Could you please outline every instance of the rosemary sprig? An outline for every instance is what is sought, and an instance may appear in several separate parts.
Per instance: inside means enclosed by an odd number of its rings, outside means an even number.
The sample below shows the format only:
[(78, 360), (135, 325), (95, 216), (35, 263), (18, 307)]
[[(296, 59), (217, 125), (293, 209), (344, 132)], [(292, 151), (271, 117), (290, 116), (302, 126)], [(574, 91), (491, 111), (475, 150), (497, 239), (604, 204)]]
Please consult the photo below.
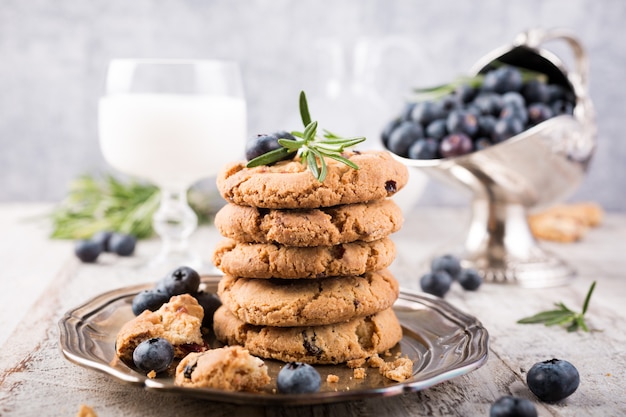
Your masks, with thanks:
[[(152, 185), (135, 182), (123, 182), (110, 175), (100, 178), (84, 175), (72, 181), (68, 194), (51, 214), (52, 226), (51, 238), (70, 239), (90, 238), (94, 233), (104, 230), (112, 230), (134, 235), (139, 239), (148, 237), (153, 234), (152, 217), (159, 205), (160, 195), (158, 188)], [(209, 203), (190, 193), (190, 204), (199, 216), (199, 223), (208, 222)]]
[(249, 161), (246, 167), (252, 167), (271, 164), (292, 157), (299, 158), (301, 162), (306, 164), (308, 168), (318, 181), (323, 182), (326, 177), (328, 169), (325, 158), (330, 158), (345, 164), (354, 169), (358, 169), (357, 165), (342, 155), (345, 149), (356, 145), (366, 140), (366, 137), (342, 137), (325, 129), (322, 136), (318, 136), (318, 122), (311, 119), (305, 94), (302, 90), (299, 99), (299, 109), (304, 128), (304, 132), (294, 131), (290, 133), (298, 139), (279, 139), (280, 148), (266, 153)]
[(584, 319), (584, 316), (587, 312), (591, 297), (596, 285), (596, 280), (591, 285), (586, 296), (581, 313), (577, 313), (569, 308), (563, 302), (555, 303), (557, 309), (544, 311), (532, 316), (518, 320), (517, 323), (522, 324), (533, 324), (542, 323), (546, 326), (551, 326), (555, 325), (566, 326), (567, 332), (573, 332), (579, 329), (588, 332), (589, 329)]
[[(463, 85), (467, 85), (473, 88), (477, 88), (483, 85), (484, 79), (484, 74), (478, 74), (474, 76), (459, 76), (449, 83), (423, 88), (415, 88), (410, 101), (418, 101), (437, 100), (454, 92), (459, 87)], [(515, 67), (520, 70), (524, 83), (532, 79), (536, 79), (542, 82), (547, 82), (547, 77), (545, 74), (535, 71), (520, 67)], [(495, 68), (508, 65), (500, 61), (495, 61), (490, 64), (490, 67)]]

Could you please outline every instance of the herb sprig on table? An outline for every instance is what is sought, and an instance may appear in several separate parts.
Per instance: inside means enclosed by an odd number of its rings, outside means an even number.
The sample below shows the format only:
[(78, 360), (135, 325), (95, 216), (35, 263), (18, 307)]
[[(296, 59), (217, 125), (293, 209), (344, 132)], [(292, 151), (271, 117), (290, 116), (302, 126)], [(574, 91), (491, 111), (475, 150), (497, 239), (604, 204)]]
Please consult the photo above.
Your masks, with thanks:
[[(153, 235), (152, 222), (152, 216), (159, 206), (160, 194), (156, 186), (132, 181), (124, 182), (110, 175), (99, 178), (88, 175), (83, 175), (73, 181), (67, 195), (51, 214), (53, 230), (51, 234), (51, 238), (68, 239), (87, 239), (97, 232), (107, 230), (130, 234), (140, 239)], [(199, 224), (209, 221), (207, 205), (199, 196), (190, 200), (190, 204), (199, 217)]]
[(589, 330), (584, 318), (589, 306), (590, 300), (596, 285), (596, 280), (591, 285), (588, 291), (583, 304), (582, 310), (579, 314), (567, 307), (563, 302), (555, 303), (556, 309), (544, 311), (532, 316), (521, 319), (516, 323), (523, 324), (533, 324), (542, 323), (547, 326), (559, 325), (566, 326), (567, 332), (573, 332), (581, 329), (584, 331), (588, 332)]
[(345, 149), (356, 145), (366, 140), (366, 137), (341, 137), (325, 129), (322, 136), (318, 136), (318, 122), (311, 119), (305, 94), (302, 90), (299, 99), (300, 114), (304, 127), (304, 132), (295, 131), (290, 133), (298, 139), (294, 140), (288, 139), (279, 139), (280, 148), (270, 151), (251, 160), (247, 163), (247, 167), (254, 167), (262, 165), (268, 165), (292, 157), (298, 158), (302, 162), (307, 164), (308, 168), (318, 181), (323, 182), (327, 174), (327, 165), (324, 157), (331, 158), (347, 165), (354, 169), (358, 169), (357, 165), (342, 155)]

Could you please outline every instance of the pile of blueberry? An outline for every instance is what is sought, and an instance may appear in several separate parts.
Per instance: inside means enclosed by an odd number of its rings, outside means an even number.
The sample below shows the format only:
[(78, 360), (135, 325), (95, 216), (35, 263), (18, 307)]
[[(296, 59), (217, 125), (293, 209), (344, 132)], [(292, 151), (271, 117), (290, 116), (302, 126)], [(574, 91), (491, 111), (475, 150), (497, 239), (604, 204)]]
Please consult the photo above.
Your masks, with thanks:
[(482, 79), (481, 85), (474, 87), (468, 83), (459, 85), (454, 91), (436, 100), (427, 100), (407, 104), (401, 116), (389, 122), (384, 128), (382, 134), (382, 142), (387, 149), (400, 156), (412, 159), (433, 159), (455, 157), (483, 149), (506, 140), (552, 117), (564, 114), (572, 114), (575, 104), (575, 97), (570, 88), (557, 84), (548, 84), (537, 76), (525, 79), (521, 70), (515, 66), (503, 65), (487, 71)]
[(174, 295), (189, 294), (193, 296), (204, 309), (203, 327), (212, 328), (213, 324), (213, 314), (222, 303), (216, 294), (208, 293), (199, 289), (201, 279), (197, 271), (187, 266), (182, 266), (173, 270), (164, 277), (151, 289), (141, 291), (132, 299), (132, 310), (135, 315), (139, 315), (145, 310), (156, 311)]
[(74, 252), (81, 261), (87, 263), (92, 263), (96, 261), (102, 252), (110, 252), (122, 256), (131, 256), (134, 252), (137, 240), (135, 236), (127, 234), (109, 231), (102, 231), (95, 234), (89, 239), (78, 240), (75, 244), (74, 248)]
[[(534, 364), (527, 375), (527, 384), (529, 389), (542, 401), (550, 403), (554, 403), (563, 400), (575, 392), (579, 385), (580, 377), (577, 369), (568, 361), (556, 359), (552, 359)], [(537, 417), (538, 413), (533, 403), (528, 399), (510, 396), (503, 396), (493, 403), (490, 409), (489, 417)]]
[(420, 288), (425, 292), (443, 298), (450, 288), (454, 281), (458, 282), (464, 290), (473, 291), (478, 289), (482, 283), (482, 278), (476, 270), (469, 268), (462, 268), (461, 264), (459, 259), (453, 255), (449, 254), (445, 254), (434, 258), (431, 262), (431, 270), (425, 274), (420, 279)]
[[(199, 290), (200, 282), (200, 275), (192, 268), (185, 266), (177, 268), (158, 281), (154, 288), (142, 291), (135, 296), (132, 301), (132, 310), (135, 315), (140, 315), (144, 310), (156, 311), (174, 295), (191, 294), (204, 309), (204, 316), (202, 326), (212, 328), (213, 322), (213, 314), (222, 303), (216, 295)], [(140, 343), (133, 353), (133, 363), (140, 369), (146, 372), (154, 371), (158, 373), (164, 371), (172, 364), (174, 356), (174, 349), (170, 342), (162, 338), (151, 338)]]

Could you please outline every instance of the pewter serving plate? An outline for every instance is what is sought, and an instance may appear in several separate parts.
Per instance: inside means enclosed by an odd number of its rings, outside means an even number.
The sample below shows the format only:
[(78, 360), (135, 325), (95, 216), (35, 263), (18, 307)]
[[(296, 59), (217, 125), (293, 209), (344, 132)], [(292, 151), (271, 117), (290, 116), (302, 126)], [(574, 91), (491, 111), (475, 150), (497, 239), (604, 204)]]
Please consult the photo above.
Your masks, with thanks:
[[(315, 366), (323, 378), (320, 392), (309, 394), (281, 394), (276, 392), (276, 376), (283, 363), (266, 359), (272, 381), (264, 391), (256, 393), (223, 391), (214, 389), (181, 387), (174, 385), (172, 375), (151, 379), (119, 360), (115, 354), (115, 338), (122, 325), (133, 318), (131, 303), (134, 295), (151, 286), (140, 285), (122, 288), (105, 293), (66, 313), (59, 322), (61, 350), (65, 357), (76, 364), (103, 372), (122, 382), (144, 387), (150, 390), (171, 392), (210, 400), (230, 403), (275, 405), (329, 403), (383, 396), (391, 396), (425, 389), (443, 381), (449, 380), (468, 373), (480, 367), (486, 362), (488, 354), (488, 333), (477, 319), (461, 312), (443, 300), (423, 294), (402, 291), (393, 307), (403, 327), (404, 337), (385, 359), (392, 360), (397, 356), (407, 356), (414, 362), (412, 378), (402, 382), (395, 382), (380, 375), (378, 369), (367, 368), (367, 376), (363, 379), (354, 379), (353, 370), (344, 365)], [(205, 276), (203, 280), (204, 291), (215, 293), (220, 276)], [(339, 375), (339, 383), (325, 382), (329, 374)], [(213, 340), (207, 340), (214, 347), (220, 346)]]

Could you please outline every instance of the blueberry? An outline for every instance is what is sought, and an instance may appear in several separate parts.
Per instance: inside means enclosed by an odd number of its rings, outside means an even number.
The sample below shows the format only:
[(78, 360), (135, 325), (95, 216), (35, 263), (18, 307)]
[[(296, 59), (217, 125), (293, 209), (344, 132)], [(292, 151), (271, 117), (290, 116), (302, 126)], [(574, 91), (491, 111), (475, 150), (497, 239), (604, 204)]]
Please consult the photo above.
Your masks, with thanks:
[(319, 391), (321, 384), (321, 377), (318, 371), (312, 366), (308, 364), (297, 362), (291, 362), (286, 364), (279, 372), (277, 376), (277, 387), (279, 392), (289, 394), (313, 393)]
[(485, 149), (492, 146), (493, 144), (489, 138), (485, 137), (480, 137), (474, 141), (474, 148), (477, 152), (478, 151)]
[(203, 308), (204, 312), (203, 320), (202, 324), (204, 327), (211, 328), (213, 327), (213, 317), (216, 310), (220, 307), (222, 303), (217, 295), (209, 293), (202, 291), (192, 294), (193, 296)]
[(494, 126), (494, 132), (492, 138), (494, 142), (498, 143), (510, 138), (520, 133), (524, 130), (524, 125), (522, 121), (518, 118), (514, 117), (507, 117), (509, 118), (499, 119)]
[(425, 133), (426, 137), (433, 138), (439, 140), (448, 134), (447, 126), (447, 119), (436, 119), (426, 126)]
[(434, 159), (438, 158), (438, 150), (439, 144), (435, 139), (429, 138), (422, 138), (424, 139), (419, 139), (409, 148), (408, 153), (408, 157), (412, 159)]
[(532, 103), (528, 108), (528, 117), (530, 125), (535, 125), (540, 123), (554, 116), (553, 111), (547, 104), (541, 103)]
[(479, 109), (483, 115), (498, 115), (503, 107), (503, 103), (502, 96), (498, 94), (492, 93), (481, 93), (475, 98), (472, 105)]
[(547, 84), (536, 79), (531, 79), (523, 85), (521, 92), (525, 99), (527, 103), (538, 103), (536, 102), (547, 103), (550, 99), (550, 90)]
[(443, 298), (450, 288), (453, 281), (451, 277), (447, 272), (442, 270), (438, 270), (424, 274), (420, 280), (420, 286), (423, 292), (430, 294)]
[(445, 255), (438, 256), (432, 259), (431, 264), (431, 271), (435, 272), (442, 270), (448, 273), (452, 279), (457, 279), (462, 269), (460, 261), (457, 257), (451, 254), (443, 254)]
[(467, 269), (462, 269), (458, 276), (457, 280), (463, 289), (470, 291), (474, 291), (478, 289), (482, 284), (483, 280), (480, 274), (474, 269), (469, 268)]
[(110, 251), (109, 246), (110, 237), (112, 236), (113, 232), (108, 230), (104, 230), (96, 233), (92, 236), (90, 240), (97, 242), (99, 242), (102, 246), (103, 251), (108, 252)]
[(133, 254), (135, 249), (136, 244), (136, 240), (135, 236), (129, 234), (119, 233), (112, 233), (109, 239), (108, 246), (109, 251), (114, 253), (120, 256), (129, 256)]
[(476, 115), (466, 110), (455, 110), (450, 112), (447, 118), (446, 123), (447, 131), (451, 133), (463, 133), (470, 137), (474, 136), (478, 130), (478, 123)]
[(441, 104), (437, 102), (431, 101), (423, 101), (415, 104), (412, 110), (411, 115), (411, 120), (423, 126), (426, 126), (434, 120), (442, 116), (442, 111)]
[(495, 125), (497, 121), (497, 118), (491, 115), (482, 115), (477, 118), (478, 124), (478, 137), (491, 137), (493, 134), (495, 129)]
[(476, 96), (477, 90), (469, 85), (465, 84), (461, 84), (456, 88), (454, 93), (462, 103), (468, 103), (472, 101)]
[(503, 396), (493, 403), (490, 409), (489, 417), (537, 417), (538, 415), (535, 406), (531, 401), (527, 399), (509, 396)]
[(174, 357), (174, 348), (170, 342), (163, 338), (151, 338), (140, 343), (135, 349), (133, 353), (133, 361), (136, 367), (145, 372), (154, 371), (158, 373), (164, 371), (172, 364)]
[(510, 106), (517, 109), (522, 109), (526, 107), (526, 101), (524, 97), (519, 92), (513, 91), (503, 93), (502, 97), (503, 107)]
[(92, 263), (96, 261), (99, 256), (103, 251), (103, 248), (101, 243), (97, 241), (89, 240), (80, 240), (75, 243), (74, 251), (77, 257), (83, 262), (88, 263)]
[(189, 294), (197, 292), (200, 284), (200, 275), (193, 269), (185, 265), (174, 270), (167, 275), (160, 281), (157, 284), (156, 288), (171, 297), (171, 296), (183, 294)]
[(399, 119), (394, 119), (387, 123), (384, 127), (381, 133), (381, 140), (384, 146), (388, 147), (389, 138), (392, 132), (398, 127), (401, 122), (401, 119), (397, 118)]
[(529, 371), (527, 375), (527, 384), (530, 390), (541, 400), (547, 402), (556, 402), (564, 399), (574, 393), (578, 387), (580, 382), (580, 377), (576, 368), (568, 361), (556, 359), (552, 359), (542, 362), (536, 363)]
[(490, 71), (485, 74), (482, 87), (482, 91), (490, 91), (502, 94), (511, 91), (520, 91), (523, 84), (522, 74), (518, 69), (511, 66), (503, 66)]
[(146, 310), (154, 311), (158, 309), (165, 303), (169, 301), (169, 296), (165, 293), (159, 290), (155, 289), (141, 291), (135, 296), (132, 301), (132, 310), (135, 315), (139, 315)]
[[(279, 139), (283, 139), (296, 140), (294, 136), (285, 131), (279, 131), (271, 134), (262, 134), (248, 140), (246, 144), (245, 155), (247, 160), (249, 161), (266, 153), (283, 147), (278, 142)], [(284, 158), (288, 158), (291, 156), (289, 155)]]
[(408, 156), (408, 150), (412, 144), (416, 142), (418, 139), (423, 137), (423, 128), (418, 124), (410, 122), (401, 122), (397, 128), (390, 134), (388, 142), (388, 148), (391, 152), (404, 157)]
[(515, 118), (519, 119), (522, 124), (523, 129), (527, 123), (529, 118), (527, 109), (524, 107), (519, 107), (516, 105), (512, 105), (508, 104), (510, 105), (505, 105), (502, 109), (500, 113), (500, 119)]
[(467, 154), (473, 151), (473, 144), (470, 138), (466, 134), (460, 133), (455, 133), (448, 135), (442, 139), (439, 145), (439, 152), (443, 158), (459, 156)]

